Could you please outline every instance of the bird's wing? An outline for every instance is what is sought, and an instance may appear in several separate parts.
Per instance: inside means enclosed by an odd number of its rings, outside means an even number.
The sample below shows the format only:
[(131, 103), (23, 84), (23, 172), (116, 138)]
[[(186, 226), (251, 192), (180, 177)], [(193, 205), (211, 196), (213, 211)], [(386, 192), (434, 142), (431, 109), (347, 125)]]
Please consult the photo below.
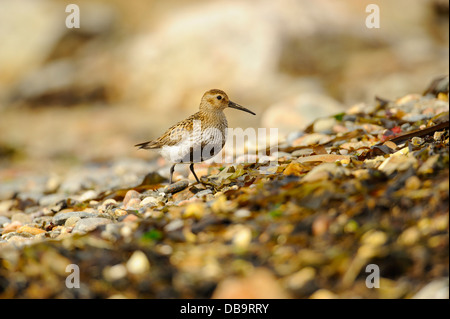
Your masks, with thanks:
[(197, 119), (198, 116), (197, 113), (179, 122), (171, 127), (161, 136), (155, 140), (150, 141), (142, 143), (135, 145), (141, 149), (156, 149), (161, 148), (164, 146), (173, 146), (178, 144), (184, 139), (190, 135), (192, 135), (193, 127), (193, 120)]

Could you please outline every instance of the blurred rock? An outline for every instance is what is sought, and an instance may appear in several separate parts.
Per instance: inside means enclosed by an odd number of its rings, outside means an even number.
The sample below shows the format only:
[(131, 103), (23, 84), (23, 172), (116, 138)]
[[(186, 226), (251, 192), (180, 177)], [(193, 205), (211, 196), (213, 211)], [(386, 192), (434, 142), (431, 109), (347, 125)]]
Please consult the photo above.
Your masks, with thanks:
[(448, 277), (438, 280), (434, 280), (428, 284), (424, 287), (411, 298), (415, 299), (448, 299), (449, 297), (449, 281)]
[(228, 278), (221, 281), (213, 293), (212, 298), (217, 299), (285, 299), (290, 298), (289, 294), (285, 291), (284, 291), (279, 283), (272, 273), (268, 270), (263, 268), (256, 269), (253, 273), (246, 277), (242, 278)]
[(102, 225), (104, 225), (108, 224), (112, 222), (110, 219), (104, 218), (98, 218), (92, 217), (90, 218), (81, 219), (81, 220), (77, 222), (73, 230), (74, 233), (85, 233), (93, 230)]
[[(262, 126), (269, 128), (274, 127), (278, 128), (280, 134), (287, 134), (294, 131), (304, 130), (311, 122), (320, 117), (328, 116), (342, 112), (344, 108), (340, 103), (331, 98), (324, 95), (309, 93), (311, 94), (302, 94), (288, 99), (270, 106), (264, 113), (262, 117)], [(319, 126), (315, 132), (329, 131), (334, 123)]]

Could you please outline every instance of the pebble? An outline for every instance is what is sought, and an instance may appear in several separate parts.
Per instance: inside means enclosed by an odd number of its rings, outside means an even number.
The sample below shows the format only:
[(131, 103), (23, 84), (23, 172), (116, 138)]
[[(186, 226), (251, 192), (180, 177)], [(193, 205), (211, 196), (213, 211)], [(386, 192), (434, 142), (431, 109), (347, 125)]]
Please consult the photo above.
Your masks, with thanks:
[(238, 225), (242, 227), (239, 227), (239, 228), (234, 235), (232, 239), (233, 246), (238, 249), (241, 250), (246, 250), (248, 247), (251, 241), (252, 237), (251, 229), (248, 227), (241, 225)]
[(83, 202), (87, 201), (92, 200), (98, 197), (98, 193), (96, 191), (92, 190), (89, 190), (85, 192), (77, 199), (81, 202)]
[(408, 122), (415, 122), (428, 118), (428, 116), (420, 114), (407, 114), (401, 118), (403, 119), (401, 120)]
[(39, 205), (44, 206), (49, 206), (54, 205), (68, 197), (65, 194), (57, 193), (54, 194), (45, 195), (39, 199)]
[(77, 211), (73, 212), (62, 212), (58, 213), (54, 216), (52, 220), (53, 224), (58, 225), (63, 225), (70, 217), (89, 218), (96, 217), (99, 215), (98, 214), (81, 211)]
[(328, 230), (330, 226), (331, 221), (329, 217), (325, 215), (321, 215), (317, 216), (312, 224), (312, 232), (314, 236), (321, 236), (328, 232)]
[(108, 224), (112, 222), (110, 219), (104, 218), (97, 218), (93, 217), (95, 218), (85, 218), (78, 221), (73, 230), (74, 234), (79, 232), (83, 233), (88, 232), (94, 230), (99, 226)]
[(449, 299), (449, 279), (447, 276), (446, 278), (438, 279), (434, 280), (428, 284), (424, 287), (411, 298), (414, 299)]
[(108, 206), (117, 206), (118, 204), (116, 200), (111, 198), (110, 199), (106, 199), (105, 202), (104, 200), (101, 206), (105, 208)]
[(187, 180), (182, 180), (167, 186), (163, 191), (165, 193), (170, 193), (172, 194), (183, 190), (189, 186), (189, 181)]
[(244, 218), (249, 217), (251, 216), (251, 212), (247, 209), (242, 208), (237, 210), (236, 210), (234, 214), (235, 217), (240, 218)]
[(64, 225), (67, 227), (71, 227), (75, 226), (78, 221), (81, 220), (81, 217), (77, 216), (72, 216), (70, 217), (66, 220)]
[(123, 209), (117, 209), (119, 208), (115, 209), (113, 214), (115, 218), (119, 218), (123, 216), (125, 216), (129, 213), (127, 211)]
[(318, 144), (323, 144), (327, 143), (333, 139), (329, 135), (318, 133), (313, 133), (311, 134), (305, 135), (292, 142), (293, 147), (294, 146), (308, 146)]
[(147, 206), (151, 207), (155, 206), (159, 203), (159, 199), (158, 198), (149, 196), (150, 197), (146, 197), (140, 202), (140, 206), (142, 207)]
[(398, 237), (398, 242), (403, 245), (407, 246), (411, 246), (415, 244), (419, 241), (421, 237), (421, 233), (417, 227), (411, 227), (407, 229)]
[(303, 148), (305, 149), (300, 149), (295, 151), (290, 154), (295, 157), (303, 156), (307, 156), (309, 155), (313, 152), (312, 149), (308, 148)]
[(290, 289), (295, 290), (299, 290), (303, 288), (309, 284), (307, 283), (309, 283), (315, 279), (316, 273), (317, 273), (315, 269), (311, 267), (305, 267), (303, 268), (297, 272), (291, 275), (287, 278), (287, 284)]
[(256, 268), (248, 275), (244, 277), (225, 277), (217, 286), (212, 296), (213, 299), (289, 299), (291, 297), (282, 287), (274, 274), (266, 268)]
[(436, 132), (435, 132), (433, 136), (434, 140), (438, 141), (442, 140), (443, 135), (444, 137), (445, 131), (438, 131)]
[(127, 273), (127, 268), (122, 264), (116, 264), (118, 265), (110, 266), (106, 266), (103, 271), (103, 276), (104, 276), (106, 280), (111, 281), (119, 280), (125, 277)]
[(183, 217), (187, 218), (191, 217), (195, 217), (196, 219), (200, 219), (204, 216), (205, 212), (205, 208), (203, 204), (204, 203), (192, 203), (187, 206), (183, 214)]
[(131, 273), (136, 275), (140, 275), (145, 273), (149, 271), (150, 269), (150, 264), (147, 257), (146, 256), (142, 251), (135, 251), (127, 262), (126, 265), (127, 270)]
[(131, 199), (139, 199), (140, 197), (140, 193), (134, 190), (129, 190), (126, 194), (123, 200), (123, 206), (126, 207), (127, 207)]
[(5, 225), (2, 232), (2, 235), (7, 233), (14, 232), (21, 226), (22, 226), (22, 222), (21, 224), (19, 221), (15, 221)]
[(209, 194), (212, 194), (213, 193), (211, 189), (206, 189), (201, 191), (200, 191), (196, 193), (193, 197), (200, 198)]
[(415, 175), (408, 178), (405, 183), (405, 187), (410, 190), (416, 190), (420, 188), (421, 184), (421, 183), (420, 179), (416, 176)]
[(21, 226), (21, 227), (17, 229), (17, 233), (28, 233), (33, 235), (37, 235), (43, 233), (47, 232), (46, 231), (38, 228), (25, 225), (26, 226)]
[(123, 222), (133, 222), (139, 219), (139, 217), (137, 217), (137, 216), (133, 214), (130, 214), (126, 216), (122, 221)]
[(140, 204), (141, 200), (138, 198), (131, 198), (124, 207), (127, 210), (138, 210), (140, 208)]
[(314, 132), (319, 133), (324, 133), (329, 134), (333, 132), (333, 128), (337, 123), (336, 119), (333, 117), (329, 117), (327, 118), (320, 118), (315, 121), (313, 125)]
[(364, 234), (361, 238), (361, 243), (377, 247), (385, 244), (388, 238), (385, 232), (373, 230), (370, 230)]
[(166, 225), (165, 224), (164, 230), (167, 232), (173, 231), (183, 227), (184, 226), (184, 222), (180, 219), (176, 219), (170, 222)]

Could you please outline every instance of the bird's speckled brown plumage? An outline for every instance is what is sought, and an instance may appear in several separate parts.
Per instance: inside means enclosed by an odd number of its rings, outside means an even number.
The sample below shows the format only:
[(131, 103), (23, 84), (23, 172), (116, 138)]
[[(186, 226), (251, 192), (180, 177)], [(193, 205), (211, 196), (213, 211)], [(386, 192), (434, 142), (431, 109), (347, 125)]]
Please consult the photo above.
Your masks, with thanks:
[[(208, 91), (203, 95), (198, 112), (179, 122), (171, 127), (161, 136), (154, 140), (134, 145), (142, 149), (157, 149), (162, 150), (161, 153), (166, 159), (175, 163), (171, 168), (170, 175), (170, 184), (172, 181), (172, 176), (175, 164), (182, 162), (191, 164), (190, 168), (193, 173), (198, 183), (199, 181), (193, 169), (193, 163), (203, 161), (216, 155), (224, 146), (226, 139), (226, 131), (228, 123), (223, 110), (228, 107), (235, 108), (256, 115), (253, 112), (235, 103), (230, 101), (226, 93), (221, 90), (213, 89)], [(181, 156), (170, 156), (174, 150), (180, 152), (181, 150)], [(213, 148), (205, 155), (203, 151), (206, 147)], [(202, 155), (199, 157), (195, 157), (196, 151)]]

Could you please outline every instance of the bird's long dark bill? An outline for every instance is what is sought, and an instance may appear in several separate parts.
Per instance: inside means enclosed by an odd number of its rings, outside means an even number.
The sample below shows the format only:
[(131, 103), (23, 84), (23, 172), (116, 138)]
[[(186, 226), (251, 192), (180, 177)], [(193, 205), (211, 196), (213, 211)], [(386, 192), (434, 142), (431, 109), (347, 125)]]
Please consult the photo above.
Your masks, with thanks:
[(230, 101), (228, 105), (228, 107), (236, 109), (247, 112), (251, 114), (256, 115), (255, 113), (246, 108), (235, 103), (231, 101)]

